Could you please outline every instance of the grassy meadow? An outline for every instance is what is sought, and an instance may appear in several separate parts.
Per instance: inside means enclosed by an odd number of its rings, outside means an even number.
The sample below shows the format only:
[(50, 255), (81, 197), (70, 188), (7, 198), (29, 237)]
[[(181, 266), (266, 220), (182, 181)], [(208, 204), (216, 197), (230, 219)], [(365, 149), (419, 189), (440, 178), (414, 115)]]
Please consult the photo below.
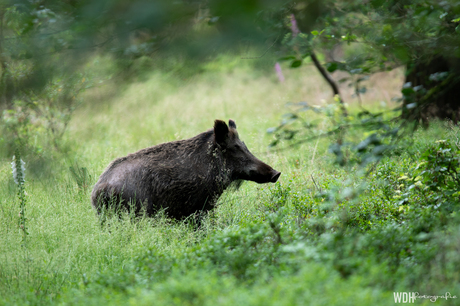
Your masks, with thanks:
[[(268, 149), (273, 137), (266, 129), (277, 125), (287, 110), (286, 102), (306, 101), (315, 105), (333, 104), (330, 90), (312, 66), (283, 71), (286, 79), (284, 83), (279, 82), (271, 66), (255, 69), (244, 59), (223, 57), (206, 65), (200, 74), (167, 73), (159, 69), (141, 80), (122, 85), (108, 81), (84, 93), (82, 102), (74, 112), (61, 144), (61, 150), (44, 147), (39, 157), (28, 155), (22, 157), (26, 163), (26, 223), (29, 234), (24, 241), (18, 225), (19, 202), (16, 185), (11, 174), (11, 158), (1, 160), (0, 169), (0, 305), (387, 305), (395, 303), (393, 292), (418, 292), (422, 295), (441, 295), (447, 292), (460, 298), (460, 238), (459, 193), (450, 192), (456, 188), (434, 190), (422, 189), (419, 171), (423, 153), (433, 146), (440, 146), (439, 140), (451, 141), (455, 160), (459, 155), (459, 127), (436, 121), (426, 130), (420, 130), (399, 142), (396, 152), (387, 157), (366, 176), (357, 166), (341, 167), (333, 163), (335, 157), (327, 150), (334, 137), (327, 137), (284, 150)], [(159, 143), (192, 137), (212, 127), (214, 119), (236, 120), (241, 139), (255, 155), (282, 173), (278, 183), (261, 185), (246, 181), (238, 191), (229, 190), (220, 198), (218, 207), (207, 216), (199, 230), (188, 223), (169, 220), (160, 214), (154, 218), (132, 221), (128, 215), (102, 226), (90, 203), (90, 193), (100, 174), (113, 159)], [(363, 98), (364, 107), (377, 111), (396, 105), (390, 99), (398, 94), (403, 77), (401, 70), (369, 79), (369, 91)], [(318, 133), (329, 129), (329, 120), (320, 113), (316, 119)], [(360, 109), (345, 84), (343, 90), (351, 111)], [(436, 304), (455, 305), (460, 299), (439, 297)], [(429, 305), (431, 300), (419, 298), (415, 303)]]

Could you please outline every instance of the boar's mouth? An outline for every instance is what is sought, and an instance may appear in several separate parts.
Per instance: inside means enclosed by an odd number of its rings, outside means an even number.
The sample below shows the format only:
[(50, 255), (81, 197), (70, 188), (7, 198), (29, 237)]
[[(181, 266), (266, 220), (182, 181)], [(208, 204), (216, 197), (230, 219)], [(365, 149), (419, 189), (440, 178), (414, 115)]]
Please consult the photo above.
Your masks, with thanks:
[(247, 179), (255, 182), (259, 184), (273, 182), (272, 183), (278, 182), (277, 181), (281, 174), (282, 173), (275, 170), (273, 170), (269, 172), (271, 173), (266, 174), (262, 174), (258, 173), (255, 171), (250, 171), (249, 176)]

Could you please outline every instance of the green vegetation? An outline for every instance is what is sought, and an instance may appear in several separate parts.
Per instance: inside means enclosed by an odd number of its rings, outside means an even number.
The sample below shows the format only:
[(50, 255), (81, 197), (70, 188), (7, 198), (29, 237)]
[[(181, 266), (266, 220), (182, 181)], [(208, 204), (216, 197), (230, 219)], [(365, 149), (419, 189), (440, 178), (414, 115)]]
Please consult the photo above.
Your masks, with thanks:
[[(235, 61), (223, 56), (205, 66), (203, 72), (184, 81), (177, 75), (156, 71), (143, 80), (116, 90), (110, 81), (92, 88), (81, 96), (82, 102), (75, 110), (57, 147), (46, 140), (48, 133), (35, 134), (26, 141), (41, 149), (21, 156), (25, 163), (25, 183), (19, 192), (11, 172), (12, 156), (3, 157), (0, 166), (0, 245), (0, 305), (371, 305), (388, 305), (394, 302), (393, 292), (418, 292), (422, 295), (441, 295), (449, 292), (460, 299), (460, 214), (460, 154), (459, 125), (433, 121), (429, 129), (416, 131), (413, 136), (392, 144), (392, 150), (380, 158), (380, 164), (362, 163), (360, 157), (342, 167), (334, 163), (337, 157), (329, 152), (330, 143), (337, 139), (335, 134), (291, 147), (289, 141), (265, 132), (281, 117), (286, 101), (305, 101), (327, 107), (331, 112), (311, 112), (308, 117), (314, 124), (309, 131), (316, 136), (334, 126), (333, 115), (340, 112), (332, 98), (321, 103), (317, 97), (330, 90), (320, 82), (313, 67), (304, 65), (298, 69), (284, 71), (286, 82), (279, 83), (274, 72), (265, 75), (253, 70), (252, 62), (242, 59)], [(247, 182), (237, 191), (227, 191), (219, 201), (219, 206), (206, 217), (198, 231), (190, 223), (171, 221), (160, 214), (154, 218), (134, 221), (128, 216), (111, 219), (102, 227), (90, 203), (91, 188), (104, 168), (115, 158), (157, 143), (190, 137), (210, 128), (215, 118), (236, 120), (242, 138), (253, 153), (283, 173), (278, 183), (263, 185)], [(348, 131), (347, 138), (358, 140), (368, 137), (362, 129)], [(386, 110), (379, 104), (367, 103), (366, 107), (373, 111)], [(459, 299), (437, 300), (444, 305), (455, 305)], [(379, 85), (392, 87), (392, 81), (381, 77)], [(278, 140), (279, 150), (268, 149), (268, 144)], [(349, 108), (350, 117), (358, 118), (353, 103)], [(28, 234), (25, 239), (19, 223), (23, 221)], [(420, 304), (430, 304), (430, 300), (416, 300)], [(18, 215), (25, 204), (25, 215)]]
[[(435, 296), (444, 305), (457, 305), (460, 298), (460, 117), (458, 100), (460, 9), (458, 0), (284, 1), (211, 0), (183, 1), (104, 0), (58, 1), (0, 0), (0, 225), (0, 305), (393, 305), (395, 292), (418, 292), (420, 296)], [(168, 220), (161, 212), (153, 218), (136, 220), (130, 215), (109, 217), (102, 225), (89, 201), (92, 187), (106, 166), (115, 158), (163, 142), (187, 138), (211, 128), (215, 119), (235, 119), (241, 137), (255, 155), (283, 173), (276, 184), (245, 183), (237, 190), (227, 190), (197, 229), (193, 222)], [(417, 299), (418, 304), (431, 304), (433, 299)]]

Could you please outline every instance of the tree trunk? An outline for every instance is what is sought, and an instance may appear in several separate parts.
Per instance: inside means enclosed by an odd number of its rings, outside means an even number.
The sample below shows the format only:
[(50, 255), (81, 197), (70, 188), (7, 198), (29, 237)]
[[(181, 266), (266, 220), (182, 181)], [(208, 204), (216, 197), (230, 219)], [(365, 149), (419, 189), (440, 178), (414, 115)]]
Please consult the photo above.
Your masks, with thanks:
[(420, 121), (427, 126), (430, 119), (437, 118), (442, 120), (449, 119), (455, 122), (460, 122), (460, 64), (458, 60), (450, 61), (443, 56), (436, 56), (431, 59), (414, 63), (409, 63), (407, 67), (406, 85), (409, 81), (415, 92), (409, 95), (404, 95), (403, 110), (402, 117), (406, 119)]

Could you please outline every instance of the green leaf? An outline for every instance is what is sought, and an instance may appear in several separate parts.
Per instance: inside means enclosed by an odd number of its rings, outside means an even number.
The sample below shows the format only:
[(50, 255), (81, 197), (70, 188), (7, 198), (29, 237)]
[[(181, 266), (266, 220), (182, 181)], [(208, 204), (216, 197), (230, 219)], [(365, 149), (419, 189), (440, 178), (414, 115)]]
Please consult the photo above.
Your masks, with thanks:
[(410, 59), (409, 55), (408, 50), (402, 47), (396, 47), (394, 50), (394, 54), (401, 62), (405, 63), (409, 61)]
[(328, 72), (332, 73), (333, 72), (336, 70), (337, 70), (338, 66), (338, 64), (334, 62), (332, 63), (328, 63), (327, 62), (326, 67), (328, 71)]
[(270, 134), (274, 133), (277, 129), (276, 127), (271, 127), (269, 128), (268, 128), (266, 132)]
[(315, 31), (311, 31), (311, 35), (312, 34), (316, 36), (320, 33), (318, 31), (314, 30)]
[(292, 68), (296, 68), (302, 65), (302, 61), (300, 60), (296, 60), (292, 62), (291, 65)]
[(406, 107), (407, 109), (411, 109), (416, 107), (417, 105), (417, 103), (409, 103), (411, 104), (407, 104)]
[(358, 90), (358, 92), (363, 94), (367, 92), (367, 88), (365, 87), (360, 87)]
[(404, 95), (406, 96), (414, 93), (415, 92), (412, 87), (406, 87), (408, 88), (403, 88), (401, 91), (403, 94)]
[(286, 56), (284, 57), (278, 58), (278, 61), (283, 61), (296, 59), (296, 56), (292, 55), (288, 56)]

